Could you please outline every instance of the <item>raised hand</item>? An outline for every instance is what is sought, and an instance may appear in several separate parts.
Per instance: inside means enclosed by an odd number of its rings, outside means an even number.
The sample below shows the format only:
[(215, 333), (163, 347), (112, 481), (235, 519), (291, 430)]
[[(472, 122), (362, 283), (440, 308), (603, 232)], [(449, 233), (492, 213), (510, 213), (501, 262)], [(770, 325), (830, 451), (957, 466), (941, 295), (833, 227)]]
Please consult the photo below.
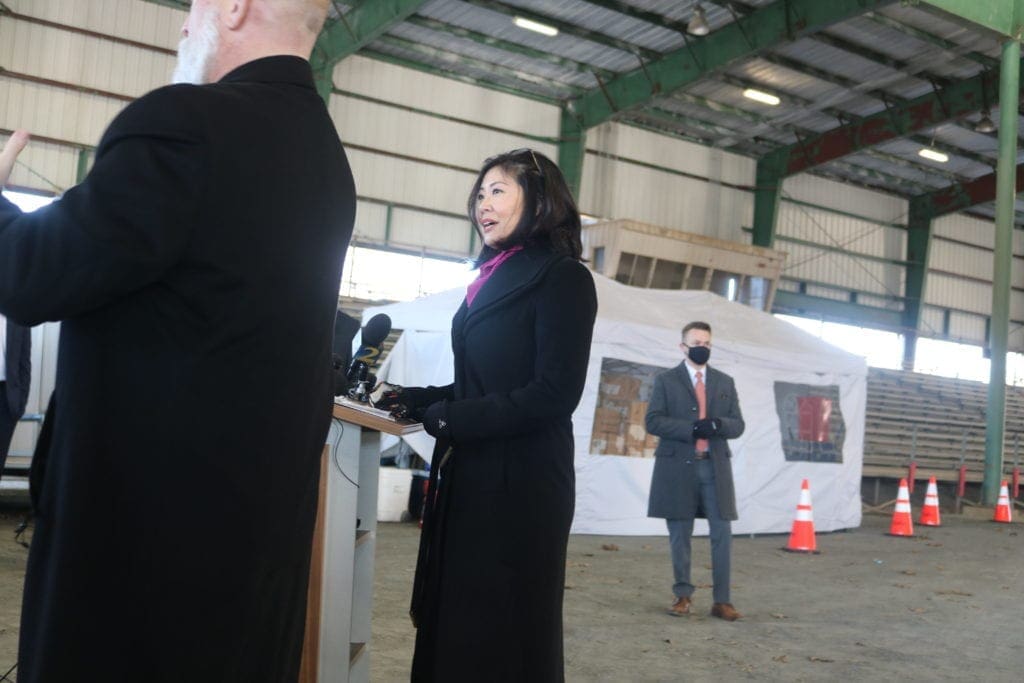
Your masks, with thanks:
[(26, 145), (29, 139), (29, 133), (24, 130), (17, 130), (10, 137), (0, 153), (0, 188), (6, 185), (10, 177), (15, 162), (17, 157)]

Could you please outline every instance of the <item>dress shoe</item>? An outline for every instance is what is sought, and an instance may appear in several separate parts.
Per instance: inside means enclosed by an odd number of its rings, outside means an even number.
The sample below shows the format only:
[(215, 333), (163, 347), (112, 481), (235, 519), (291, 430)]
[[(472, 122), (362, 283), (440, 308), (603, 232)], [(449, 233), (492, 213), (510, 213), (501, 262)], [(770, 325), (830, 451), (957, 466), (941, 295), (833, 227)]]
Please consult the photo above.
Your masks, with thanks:
[(723, 619), (729, 621), (734, 621), (741, 618), (741, 614), (729, 603), (714, 603), (714, 604), (711, 610), (711, 616)]
[(689, 597), (676, 597), (671, 605), (668, 609), (668, 613), (673, 616), (685, 616), (690, 614), (691, 600)]

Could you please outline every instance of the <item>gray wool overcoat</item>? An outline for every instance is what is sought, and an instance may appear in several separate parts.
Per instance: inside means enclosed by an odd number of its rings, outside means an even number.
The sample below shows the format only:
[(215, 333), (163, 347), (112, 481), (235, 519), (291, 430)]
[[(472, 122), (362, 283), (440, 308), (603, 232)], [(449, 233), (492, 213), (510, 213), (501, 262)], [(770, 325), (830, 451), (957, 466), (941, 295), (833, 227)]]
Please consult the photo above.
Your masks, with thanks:
[[(650, 490), (648, 516), (669, 519), (690, 519), (706, 516), (697, 495), (695, 462), (693, 458), (695, 443), (692, 433), (694, 422), (699, 418), (696, 394), (684, 361), (674, 368), (656, 377), (646, 416), (646, 430), (660, 439), (655, 452), (655, 462)], [(721, 435), (709, 440), (709, 448), (714, 469), (717, 500), (721, 516), (728, 521), (737, 519), (729, 440), (740, 436), (745, 428), (733, 379), (728, 375), (706, 365), (707, 417), (721, 419)]]

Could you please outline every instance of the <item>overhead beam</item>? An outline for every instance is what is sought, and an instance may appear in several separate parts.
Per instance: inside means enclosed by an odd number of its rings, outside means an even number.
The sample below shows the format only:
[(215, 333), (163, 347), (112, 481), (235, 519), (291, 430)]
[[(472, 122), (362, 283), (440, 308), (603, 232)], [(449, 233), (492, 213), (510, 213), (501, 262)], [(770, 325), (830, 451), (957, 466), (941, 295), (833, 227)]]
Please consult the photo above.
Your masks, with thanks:
[(687, 23), (672, 20), (661, 14), (641, 9), (620, 0), (588, 0), (589, 3), (659, 27), (663, 27), (681, 33), (687, 33)]
[(503, 66), (495, 61), (489, 61), (466, 56), (449, 50), (389, 35), (377, 38), (381, 45), (386, 45), (447, 64), (460, 64), (503, 79), (513, 84), (513, 88), (530, 89), (540, 89), (558, 98), (568, 97), (583, 91), (579, 87), (528, 74)]
[(591, 128), (613, 118), (618, 112), (645, 104), (657, 97), (661, 97), (689, 85), (710, 73), (744, 57), (794, 41), (830, 25), (891, 4), (894, 0), (832, 0), (826, 3), (819, 0), (778, 0), (702, 38), (688, 40), (688, 47), (680, 48), (636, 69), (619, 76), (570, 103), (582, 128)]
[(731, 138), (740, 136), (739, 132), (717, 123), (703, 119), (660, 108), (655, 106), (651, 106), (635, 112), (630, 112), (631, 116), (641, 119), (645, 119), (653, 122), (666, 124), (670, 127), (681, 126), (692, 128), (718, 136), (724, 139), (718, 146), (724, 147), (728, 146), (728, 142)]
[(1021, 27), (1021, 14), (1022, 5), (1021, 0), (1001, 0), (980, 2), (979, 0), (926, 0), (926, 4), (997, 32), (1006, 37), (1019, 36)]
[[(999, 61), (986, 55), (972, 51), (970, 47), (958, 44), (935, 35), (926, 31), (909, 26), (880, 12), (873, 12), (865, 15), (865, 18), (914, 38), (934, 45), (955, 55), (964, 57), (989, 68), (997, 65)], [(732, 0), (707, 0), (713, 4), (745, 14), (749, 13), (753, 8)], [(857, 45), (852, 53), (877, 61), (880, 53), (872, 52), (869, 48)], [(906, 71), (906, 68), (894, 67), (899, 71)], [(904, 5), (908, 2), (918, 2), (918, 0), (905, 0)], [(980, 0), (965, 0), (969, 2), (976, 2)], [(985, 2), (991, 2), (991, 0), (981, 0)]]
[[(885, 105), (906, 105), (907, 100), (889, 93), (785, 56), (764, 53), (759, 58), (797, 72), (808, 75), (850, 92), (851, 97), (855, 94), (873, 96)], [(818, 102), (789, 94), (785, 96), (788, 104), (799, 106), (800, 112), (821, 111), (830, 116), (856, 124), (862, 118), (836, 108), (833, 98), (826, 98), (829, 102)], [(961, 177), (930, 164), (921, 162), (915, 157), (910, 158), (888, 154), (875, 150), (867, 154), (878, 156), (887, 162), (912, 167), (923, 173), (942, 176), (949, 182), (958, 182)], [(760, 117), (755, 126), (724, 141), (718, 141), (718, 146), (726, 148), (757, 137), (778, 126), (788, 115), (784, 114), (777, 119)], [(953, 155), (992, 167), (995, 161), (975, 153), (939, 143), (930, 144), (929, 140), (911, 136), (912, 140), (924, 146), (931, 146)], [(720, 75), (717, 79), (741, 89), (749, 87), (766, 89), (761, 83), (728, 75)], [(806, 136), (813, 139), (820, 134), (816, 131), (805, 130), (797, 133), (797, 137)]]
[[(867, 84), (861, 83), (807, 63), (781, 55), (761, 55), (762, 59), (795, 72), (811, 76), (816, 79), (847, 91), (853, 96), (870, 96), (886, 105), (893, 103), (903, 107), (909, 101), (905, 98)], [(930, 147), (991, 167), (995, 166), (995, 159), (967, 150), (937, 142), (933, 142), (923, 136), (912, 136), (908, 138), (926, 147)], [(821, 108), (828, 113), (837, 113), (836, 102), (832, 102), (830, 106)], [(849, 119), (860, 120), (860, 117), (853, 117), (841, 111)], [(811, 107), (816, 104), (811, 102)]]
[(371, 2), (363, 2), (359, 6), (324, 26), (314, 46), (311, 59), (318, 92), (326, 101), (334, 85), (331, 76), (334, 66), (344, 58), (356, 52), (414, 13), (424, 4), (426, 0), (375, 0)]
[(574, 72), (592, 74), (607, 79), (614, 76), (614, 72), (602, 69), (523, 44), (499, 38), (427, 17), (417, 16), (411, 16), (405, 22), (423, 28), (448, 34), (484, 45), (559, 66)]
[(553, 97), (529, 91), (514, 88), (496, 81), (441, 70), (410, 59), (400, 57), (370, 48), (362, 48), (361, 53), (374, 59), (431, 75), (445, 78), (466, 84), (550, 105), (558, 106), (562, 103)]
[(773, 302), (772, 313), (790, 313), (805, 316), (809, 314), (821, 318), (864, 326), (877, 327), (885, 329), (896, 330), (901, 328), (901, 312), (846, 302), (834, 299), (803, 294), (777, 289)]
[(655, 59), (661, 55), (657, 52), (637, 45), (598, 31), (592, 31), (580, 25), (558, 19), (545, 14), (539, 14), (523, 8), (510, 6), (495, 0), (462, 0), (466, 3), (509, 17), (510, 21), (517, 16), (529, 19), (557, 28), (560, 33), (620, 51), (627, 54), (636, 55), (646, 59)]
[(850, 124), (838, 127), (798, 143), (774, 151), (765, 157), (764, 161), (784, 176), (797, 174), (814, 167), (890, 140), (894, 140), (982, 109), (984, 99), (982, 89), (987, 93), (997, 93), (998, 72), (988, 71), (896, 106), (888, 107), (877, 113)]
[(147, 0), (148, 2), (183, 11), (188, 12), (190, 11), (190, 2), (183, 0)]
[[(991, 202), (996, 199), (997, 181), (997, 173), (991, 173), (968, 182), (958, 183), (915, 197), (911, 200), (919, 203), (922, 211), (933, 217), (938, 217), (970, 208), (977, 205)], [(1016, 193), (1024, 192), (1024, 163), (1016, 166), (1016, 176), (1015, 185)]]
[(962, 45), (945, 39), (929, 32), (910, 26), (879, 12), (874, 12), (866, 16), (866, 18), (880, 25), (887, 27), (905, 35), (933, 45), (948, 52), (953, 55), (971, 60), (987, 68), (993, 68), (999, 66), (999, 60), (972, 50), (970, 46)]

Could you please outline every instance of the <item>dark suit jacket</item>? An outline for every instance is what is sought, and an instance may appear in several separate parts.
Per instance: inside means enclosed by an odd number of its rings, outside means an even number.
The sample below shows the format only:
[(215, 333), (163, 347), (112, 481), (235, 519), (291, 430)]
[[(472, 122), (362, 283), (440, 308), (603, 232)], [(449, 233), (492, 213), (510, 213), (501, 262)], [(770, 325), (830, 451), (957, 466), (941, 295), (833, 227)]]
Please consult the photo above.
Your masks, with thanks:
[[(655, 452), (655, 460), (649, 499), (648, 516), (671, 519), (689, 519), (706, 516), (686, 482), (695, 478), (693, 424), (698, 418), (698, 408), (694, 388), (684, 361), (677, 367), (656, 377), (646, 416), (647, 432), (661, 438)], [(707, 417), (722, 420), (720, 436), (710, 439), (709, 446), (715, 474), (716, 494), (720, 514), (727, 520), (737, 519), (730, 450), (727, 440), (740, 436), (745, 428), (733, 380), (730, 376), (706, 365), (705, 383), (707, 402)]]
[(252, 61), (209, 86), (176, 85), (155, 90), (126, 107), (105, 132), (86, 180), (49, 206), (27, 215), (0, 199), (0, 311), (23, 323), (62, 320), (56, 387), (32, 470), (36, 528), (28, 563), (20, 637), (19, 679), (27, 683), (101, 677), (107, 681), (288, 681), (297, 676), (320, 460), (332, 409), (331, 343), (342, 264), (354, 221), (354, 184), (342, 146), (305, 60), (281, 56)]
[(10, 418), (15, 421), (19, 420), (24, 413), (31, 385), (31, 329), (8, 320), (6, 326), (6, 333), (5, 366), (7, 403)]
[[(566, 544), (574, 509), (574, 443), (571, 417), (584, 389), (597, 303), (592, 275), (581, 263), (539, 247), (530, 247), (508, 258), (482, 287), (470, 308), (463, 304), (453, 319), (454, 385), (447, 388), (447, 419), (454, 451), (442, 473), (436, 516), (429, 516), (421, 540), (421, 556), (416, 576), (419, 624), (412, 675), (413, 681), (563, 681), (562, 616)], [(434, 469), (442, 460), (435, 452)]]

